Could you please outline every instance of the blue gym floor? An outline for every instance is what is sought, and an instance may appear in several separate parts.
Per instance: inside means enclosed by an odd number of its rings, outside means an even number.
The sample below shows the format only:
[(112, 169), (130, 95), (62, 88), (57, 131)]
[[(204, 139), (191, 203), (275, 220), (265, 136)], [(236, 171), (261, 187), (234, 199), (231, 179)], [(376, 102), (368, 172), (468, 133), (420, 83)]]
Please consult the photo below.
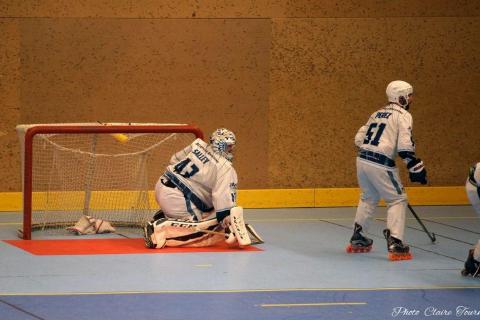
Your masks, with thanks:
[[(406, 242), (410, 245), (414, 258), (409, 261), (391, 262), (387, 260), (386, 245), (382, 232), (385, 225), (385, 208), (379, 208), (376, 221), (372, 225), (370, 234), (374, 241), (374, 248), (369, 254), (347, 254), (344, 249), (350, 237), (355, 208), (261, 209), (245, 209), (245, 217), (267, 241), (258, 247), (264, 251), (250, 252), (227, 252), (50, 256), (36, 256), (4, 242), (0, 241), (0, 320), (64, 319), (243, 319), (422, 319), (480, 319), (480, 278), (466, 278), (459, 275), (468, 251), (480, 238), (480, 221), (470, 206), (419, 206), (415, 207), (428, 229), (436, 234), (437, 241), (433, 244), (413, 217), (407, 212)], [(0, 213), (0, 240), (17, 239), (15, 230), (21, 226), (21, 213)]]

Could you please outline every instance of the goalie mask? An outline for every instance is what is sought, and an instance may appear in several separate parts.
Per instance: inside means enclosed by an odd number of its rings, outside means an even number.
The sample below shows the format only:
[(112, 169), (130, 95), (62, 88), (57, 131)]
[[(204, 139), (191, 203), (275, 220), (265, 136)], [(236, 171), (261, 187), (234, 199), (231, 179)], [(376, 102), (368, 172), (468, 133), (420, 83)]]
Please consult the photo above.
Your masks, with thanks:
[(223, 128), (218, 128), (220, 129), (215, 130), (210, 137), (210, 143), (214, 152), (226, 158), (227, 160), (232, 161), (233, 159), (233, 150), (236, 142), (236, 138), (233, 132), (232, 132), (227, 129)]
[(396, 80), (389, 83), (386, 89), (386, 93), (389, 102), (395, 103), (399, 105), (403, 108), (407, 110), (410, 102), (410, 99), (413, 94), (413, 87), (409, 83), (400, 80)]

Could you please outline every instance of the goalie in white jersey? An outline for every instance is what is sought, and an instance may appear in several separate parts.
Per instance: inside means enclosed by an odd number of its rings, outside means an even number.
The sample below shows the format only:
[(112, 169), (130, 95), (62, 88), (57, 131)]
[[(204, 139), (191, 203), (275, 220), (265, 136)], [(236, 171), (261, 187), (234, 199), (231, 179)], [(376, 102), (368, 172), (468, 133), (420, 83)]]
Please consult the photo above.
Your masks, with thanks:
[[(472, 206), (478, 215), (480, 216), (480, 162), (474, 165), (470, 168), (468, 177), (465, 185), (468, 198)], [(474, 277), (480, 277), (480, 239), (475, 247), (469, 250), (468, 256), (465, 263), (465, 267), (462, 271), (462, 275), (466, 276), (470, 275)]]
[(387, 229), (384, 230), (390, 260), (402, 260), (411, 259), (409, 247), (403, 243), (407, 202), (407, 197), (399, 177), (398, 170), (395, 165), (395, 159), (398, 154), (406, 163), (411, 181), (426, 184), (426, 171), (422, 161), (415, 156), (415, 145), (412, 138), (412, 117), (408, 110), (413, 98), (413, 86), (403, 81), (398, 80), (390, 83), (387, 87), (386, 92), (388, 99), (388, 104), (371, 115), (367, 123), (359, 129), (355, 137), (355, 144), (359, 149), (356, 162), (357, 166), (357, 176), (361, 191), (360, 199), (355, 218), (354, 229), (347, 252), (370, 252), (373, 241), (363, 235), (361, 231), (367, 231), (372, 220), (376, 208), (380, 199), (384, 199), (387, 205)]
[[(196, 139), (192, 144), (173, 155), (165, 172), (158, 181), (155, 188), (156, 199), (161, 209), (156, 215), (153, 221), (147, 223), (144, 229), (145, 246), (149, 248), (162, 248), (166, 246), (209, 246), (225, 240), (230, 244), (237, 241), (240, 246), (249, 245), (251, 242), (243, 220), (243, 208), (236, 206), (237, 188), (237, 174), (232, 165), (233, 151), (236, 141), (235, 135), (230, 131), (224, 128), (219, 128), (210, 136), (210, 145), (200, 139)], [(223, 232), (227, 230), (227, 239)]]

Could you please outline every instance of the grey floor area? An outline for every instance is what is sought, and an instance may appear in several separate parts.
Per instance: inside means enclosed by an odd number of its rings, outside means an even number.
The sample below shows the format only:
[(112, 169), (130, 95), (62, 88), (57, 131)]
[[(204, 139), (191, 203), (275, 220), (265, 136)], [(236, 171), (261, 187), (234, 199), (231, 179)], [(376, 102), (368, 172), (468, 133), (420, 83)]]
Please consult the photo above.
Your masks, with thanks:
[[(245, 209), (246, 220), (253, 225), (266, 241), (258, 246), (264, 251), (252, 252), (220, 252), (153, 254), (80, 255), (72, 256), (36, 256), (15, 247), (5, 242), (0, 241), (0, 297), (64, 295), (73, 294), (104, 294), (216, 292), (273, 292), (321, 290), (341, 292), (371, 290), (480, 289), (480, 279), (462, 277), (460, 273), (468, 251), (480, 238), (480, 220), (470, 206), (414, 206), (428, 229), (436, 234), (436, 242), (432, 243), (413, 216), (407, 212), (406, 240), (411, 246), (414, 259), (409, 261), (392, 262), (387, 259), (386, 243), (382, 234), (385, 224), (386, 208), (379, 208), (369, 232), (374, 241), (373, 251), (367, 254), (346, 254), (345, 248), (350, 237), (355, 208)], [(0, 213), (0, 240), (15, 239), (22, 218), (20, 213)], [(480, 301), (476, 306), (480, 311)]]

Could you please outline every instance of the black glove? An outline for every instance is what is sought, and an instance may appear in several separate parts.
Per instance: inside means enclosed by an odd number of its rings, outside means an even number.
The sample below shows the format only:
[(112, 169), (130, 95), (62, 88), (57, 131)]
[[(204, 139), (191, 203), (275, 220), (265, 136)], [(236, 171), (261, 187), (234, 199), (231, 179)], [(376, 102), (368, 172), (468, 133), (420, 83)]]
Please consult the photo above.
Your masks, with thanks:
[(427, 173), (424, 165), (422, 160), (420, 159), (413, 159), (408, 163), (407, 168), (409, 171), (409, 177), (411, 182), (418, 182), (422, 184), (422, 185), (427, 184)]

